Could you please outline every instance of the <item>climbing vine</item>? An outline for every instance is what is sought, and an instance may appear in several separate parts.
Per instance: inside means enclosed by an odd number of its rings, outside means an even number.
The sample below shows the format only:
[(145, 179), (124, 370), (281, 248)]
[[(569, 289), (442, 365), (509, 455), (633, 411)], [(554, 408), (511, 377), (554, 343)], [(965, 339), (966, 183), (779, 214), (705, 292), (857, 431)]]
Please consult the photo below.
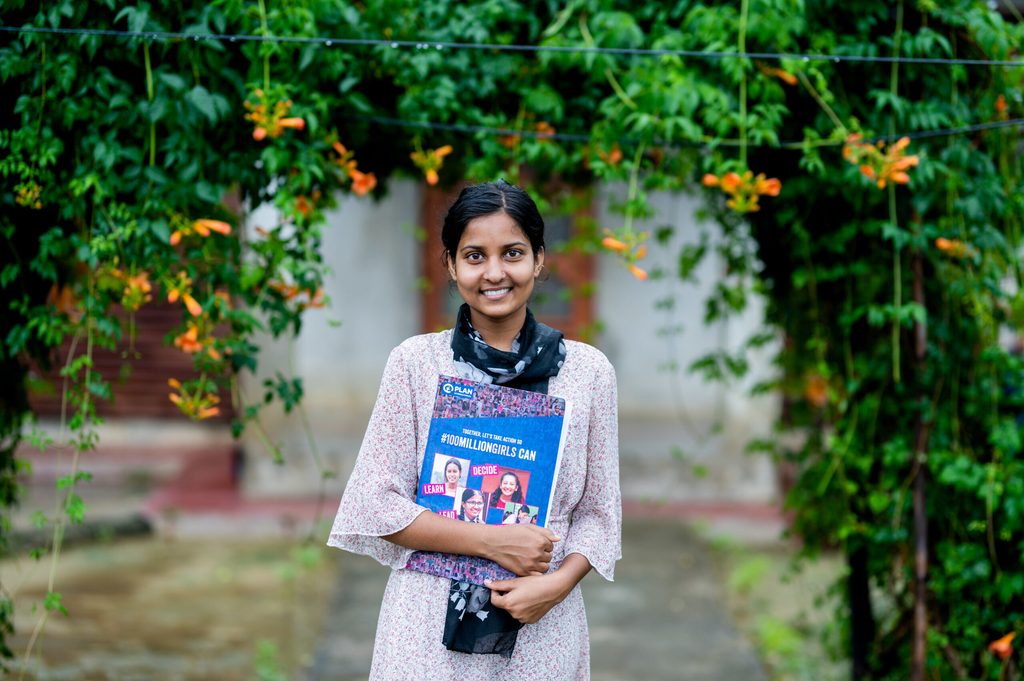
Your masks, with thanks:
[[(56, 568), (64, 526), (86, 512), (74, 488), (89, 476), (82, 467), (96, 444), (97, 401), (112, 399), (113, 389), (94, 367), (95, 349), (118, 347), (135, 362), (133, 313), (159, 299), (181, 307), (181, 324), (166, 340), (194, 360), (193, 376), (168, 376), (168, 397), (188, 419), (211, 419), (232, 399), (236, 434), (259, 425), (260, 406), (279, 399), (287, 409), (300, 408), (301, 381), (283, 376), (259, 395), (243, 395), (237, 377), (258, 368), (257, 333), (295, 334), (306, 310), (326, 305), (321, 243), (325, 211), (340, 202), (384, 194), (390, 177), (407, 174), (431, 185), (500, 177), (542, 187), (620, 183), (610, 223), (597, 225), (583, 247), (616, 253), (635, 276), (692, 279), (700, 260), (714, 255), (723, 272), (707, 301), (706, 322), (743, 311), (754, 294), (768, 299), (766, 326), (739, 353), (717, 348), (691, 369), (725, 380), (747, 372), (746, 352), (782, 336), (778, 379), (760, 388), (780, 390), (788, 405), (778, 427), (803, 433), (803, 446), (785, 450), (774, 440), (754, 444), (797, 472), (787, 500), (808, 553), (838, 545), (849, 559), (847, 626), (855, 672), (863, 678), (1014, 678), (1013, 636), (1024, 629), (1024, 470), (1018, 417), (1024, 398), (1019, 349), (1005, 340), (1024, 322), (1019, 254), (1024, 207), (1019, 126), (1022, 68), (962, 61), (1014, 61), (1022, 30), (982, 2), (741, 0), (730, 2), (629, 3), (613, 0), (443, 2), (418, 0), (176, 3), (55, 2), (39, 9), (17, 0), (4, 4), (0, 24), (29, 29), (0, 35), (0, 228), (6, 253), (0, 272), (5, 317), (0, 426), (0, 505), (17, 500), (17, 444), (32, 431), (28, 398), (29, 372), (55, 366), (65, 401), (67, 443), (31, 436), (38, 447), (69, 447), (74, 461), (57, 514), (37, 520), (53, 527), (51, 585), (42, 613), (62, 612)], [(669, 242), (670, 225), (649, 234), (637, 225), (657, 222), (651, 192), (701, 191), (709, 219), (697, 240), (681, 247), (673, 272), (651, 268), (645, 255)], [(246, 214), (260, 204), (274, 207), (275, 224), (250, 225)], [(10, 600), (0, 600), (0, 631), (10, 633)]]

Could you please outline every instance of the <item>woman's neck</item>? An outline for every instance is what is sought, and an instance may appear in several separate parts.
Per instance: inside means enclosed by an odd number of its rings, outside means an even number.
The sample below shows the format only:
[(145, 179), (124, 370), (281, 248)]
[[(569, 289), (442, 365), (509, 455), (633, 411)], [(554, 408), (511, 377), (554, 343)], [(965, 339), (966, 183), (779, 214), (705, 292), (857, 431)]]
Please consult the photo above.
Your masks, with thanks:
[(526, 308), (524, 307), (515, 314), (503, 319), (497, 319), (485, 317), (471, 310), (470, 315), (470, 321), (485, 343), (494, 348), (507, 352), (511, 351), (513, 343), (524, 325), (526, 318)]

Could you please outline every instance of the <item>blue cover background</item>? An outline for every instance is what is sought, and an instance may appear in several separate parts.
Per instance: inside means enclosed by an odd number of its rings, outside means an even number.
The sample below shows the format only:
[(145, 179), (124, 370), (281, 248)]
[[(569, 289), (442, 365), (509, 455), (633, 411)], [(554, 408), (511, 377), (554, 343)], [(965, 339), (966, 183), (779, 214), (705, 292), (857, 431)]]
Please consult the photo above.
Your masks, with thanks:
[[(433, 511), (452, 510), (455, 501), (448, 495), (421, 495), (422, 485), (430, 483), (436, 454), (469, 459), (472, 465), (488, 464), (528, 471), (530, 476), (527, 488), (526, 504), (539, 506), (537, 525), (546, 526), (549, 501), (556, 472), (555, 465), (564, 416), (433, 418), (431, 425), (417, 492), (417, 503)], [(515, 448), (525, 448), (537, 451), (536, 461), (532, 461), (460, 447), (440, 441), (444, 433), (491, 442), (487, 438), (464, 434), (463, 429), (517, 438), (523, 444), (505, 443)], [(468, 476), (466, 487), (480, 490), (483, 480), (483, 476)], [(498, 522), (493, 513), (488, 515), (488, 524)]]

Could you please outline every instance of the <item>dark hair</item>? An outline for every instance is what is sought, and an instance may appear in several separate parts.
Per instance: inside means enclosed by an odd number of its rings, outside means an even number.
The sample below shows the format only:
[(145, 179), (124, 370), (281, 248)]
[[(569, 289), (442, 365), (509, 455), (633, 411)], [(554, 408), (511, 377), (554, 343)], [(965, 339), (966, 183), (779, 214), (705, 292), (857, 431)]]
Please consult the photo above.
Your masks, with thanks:
[[(465, 521), (467, 519), (465, 513), (465, 505), (468, 500), (479, 494), (481, 497), (483, 507), (486, 509), (488, 500), (487, 495), (477, 489), (465, 488), (463, 492), (459, 506), (457, 519)], [(481, 519), (485, 517), (486, 513), (483, 509), (478, 517)], [(479, 520), (475, 522), (481, 522)]]
[(483, 183), (469, 186), (463, 189), (446, 214), (443, 224), (441, 238), (444, 249), (444, 257), (447, 262), (456, 251), (460, 240), (468, 223), (474, 219), (498, 213), (505, 213), (514, 220), (528, 238), (535, 256), (544, 248), (544, 222), (535, 203), (525, 190), (502, 179), (495, 182)]
[(457, 459), (453, 458), (449, 458), (445, 463), (444, 468), (444, 472), (446, 472), (448, 465), (452, 464), (454, 463), (458, 468), (461, 474), (462, 469), (461, 462)]
[(501, 493), (500, 486), (502, 480), (507, 476), (512, 476), (516, 483), (516, 489), (511, 496), (509, 503), (522, 503), (524, 500), (522, 492), (522, 485), (518, 477), (514, 472), (506, 471), (500, 476), (498, 486), (492, 494), (491, 503), (491, 507), (497, 507), (500, 502)]

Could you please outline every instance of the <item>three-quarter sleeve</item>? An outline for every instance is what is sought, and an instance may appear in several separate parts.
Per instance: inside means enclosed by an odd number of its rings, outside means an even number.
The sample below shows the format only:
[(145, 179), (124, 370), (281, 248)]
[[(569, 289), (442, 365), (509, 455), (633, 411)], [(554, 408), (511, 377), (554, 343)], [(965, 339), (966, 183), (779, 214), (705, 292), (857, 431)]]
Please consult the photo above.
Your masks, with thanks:
[(416, 407), (411, 378), (400, 346), (392, 351), (384, 371), (379, 392), (355, 465), (342, 497), (327, 545), (367, 555), (392, 568), (403, 568), (413, 551), (381, 538), (406, 528), (425, 509), (415, 503), (415, 491), (418, 478), (416, 426)]
[(617, 392), (615, 372), (611, 364), (604, 360), (596, 372), (591, 405), (586, 450), (586, 476), (583, 494), (573, 511), (566, 539), (565, 553), (579, 553), (586, 557), (594, 569), (607, 580), (613, 580), (615, 563), (621, 556), (621, 496), (619, 482)]

